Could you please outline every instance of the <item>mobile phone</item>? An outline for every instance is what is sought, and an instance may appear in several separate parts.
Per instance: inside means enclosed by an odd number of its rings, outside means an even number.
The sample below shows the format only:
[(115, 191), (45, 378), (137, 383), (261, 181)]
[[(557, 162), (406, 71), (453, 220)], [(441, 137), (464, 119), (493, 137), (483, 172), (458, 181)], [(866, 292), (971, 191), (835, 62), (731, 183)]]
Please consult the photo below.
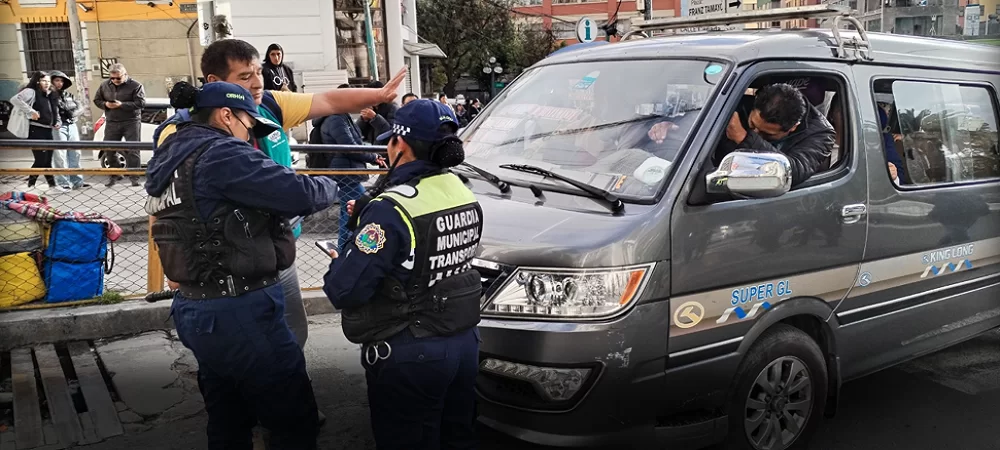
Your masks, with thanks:
[(337, 246), (335, 241), (331, 240), (319, 240), (315, 242), (316, 246), (329, 256), (333, 257), (333, 256), (337, 250)]

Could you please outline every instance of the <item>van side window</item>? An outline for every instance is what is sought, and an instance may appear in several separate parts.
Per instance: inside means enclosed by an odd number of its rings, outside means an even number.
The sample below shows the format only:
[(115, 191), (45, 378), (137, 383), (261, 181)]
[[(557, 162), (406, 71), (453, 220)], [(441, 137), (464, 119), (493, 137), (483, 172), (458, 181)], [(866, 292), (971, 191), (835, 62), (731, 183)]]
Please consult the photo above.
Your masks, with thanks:
[[(886, 124), (884, 131), (892, 136), (891, 140), (886, 139), (886, 147), (892, 142), (901, 157), (903, 165), (899, 180), (900, 185), (913, 187), (968, 182), (1000, 178), (1000, 149), (998, 145), (998, 119), (991, 92), (985, 87), (943, 83), (891, 80), (891, 93), (891, 104), (886, 107), (892, 114), (893, 123)], [(885, 87), (887, 79), (875, 85)]]
[[(792, 190), (811, 185), (809, 181), (816, 176), (836, 171), (844, 167), (852, 150), (845, 125), (849, 120), (843, 80), (833, 74), (770, 73), (756, 77), (745, 91), (737, 107), (725, 117), (732, 117), (724, 133), (717, 142), (709, 160), (703, 166), (702, 172), (707, 173), (706, 168), (718, 166), (725, 155), (735, 151), (776, 152), (789, 156), (792, 163)], [(722, 202), (732, 200), (732, 196), (705, 193), (699, 184), (692, 192), (689, 204), (697, 205)], [(734, 123), (738, 118), (739, 126)]]

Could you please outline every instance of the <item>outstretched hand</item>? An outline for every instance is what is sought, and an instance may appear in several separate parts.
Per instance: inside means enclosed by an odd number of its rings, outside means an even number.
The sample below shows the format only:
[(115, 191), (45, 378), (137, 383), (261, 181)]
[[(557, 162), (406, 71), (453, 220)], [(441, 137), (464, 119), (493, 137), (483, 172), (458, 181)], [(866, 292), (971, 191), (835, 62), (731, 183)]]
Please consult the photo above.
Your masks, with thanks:
[(382, 103), (390, 103), (394, 101), (398, 94), (397, 93), (399, 87), (406, 76), (408, 69), (405, 65), (392, 79), (381, 88), (381, 93)]

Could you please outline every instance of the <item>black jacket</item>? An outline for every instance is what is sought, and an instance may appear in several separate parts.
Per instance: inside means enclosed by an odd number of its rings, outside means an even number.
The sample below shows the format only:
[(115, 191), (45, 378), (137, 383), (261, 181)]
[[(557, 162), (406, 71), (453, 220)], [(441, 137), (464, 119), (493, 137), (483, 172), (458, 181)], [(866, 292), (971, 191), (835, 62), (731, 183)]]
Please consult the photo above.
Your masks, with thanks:
[[(269, 90), (280, 90), (287, 84), (288, 88), (293, 92), (297, 92), (297, 85), (295, 84), (293, 71), (288, 66), (283, 63), (284, 51), (280, 45), (275, 43), (270, 45), (264, 55), (264, 60), (262, 66), (262, 73), (264, 84), (264, 89)], [(271, 63), (269, 55), (272, 50), (280, 50), (282, 53), (282, 58), (277, 65)]]
[[(145, 105), (145, 91), (141, 83), (130, 78), (120, 86), (114, 85), (110, 80), (103, 82), (98, 88), (94, 98), (94, 104), (99, 108), (105, 111), (105, 115), (108, 122), (131, 122), (140, 120), (142, 109)], [(123, 104), (118, 109), (110, 109), (106, 107), (105, 102), (112, 102), (117, 100)]]
[(46, 92), (36, 89), (34, 103), (32, 106), (34, 110), (38, 112), (40, 118), (31, 120), (30, 122), (37, 125), (50, 128), (60, 124), (58, 109), (58, 94), (54, 92)]
[(792, 187), (799, 185), (815, 174), (829, 169), (830, 158), (835, 144), (835, 129), (818, 109), (809, 104), (806, 117), (796, 130), (776, 145), (767, 141), (754, 131), (750, 131), (747, 122), (752, 106), (752, 97), (741, 102), (739, 113), (744, 128), (748, 130), (745, 140), (738, 145), (727, 138), (722, 140), (716, 150), (713, 161), (717, 167), (726, 154), (739, 149), (754, 150), (760, 152), (776, 152), (784, 154), (790, 161), (792, 172)]
[(371, 120), (366, 122), (363, 118), (359, 118), (356, 123), (361, 132), (364, 141), (376, 145), (383, 145), (387, 143), (383, 142), (376, 142), (379, 135), (391, 129), (395, 114), (398, 108), (394, 103), (384, 103), (377, 105), (374, 109), (376, 116)]
[(63, 89), (60, 91), (53, 88), (52, 92), (55, 93), (58, 106), (59, 115), (62, 125), (72, 124), (79, 115), (83, 112), (80, 104), (75, 99), (72, 93), (68, 91), (72, 84), (72, 80), (61, 71), (53, 71), (49, 73), (52, 79), (59, 78), (63, 78)]

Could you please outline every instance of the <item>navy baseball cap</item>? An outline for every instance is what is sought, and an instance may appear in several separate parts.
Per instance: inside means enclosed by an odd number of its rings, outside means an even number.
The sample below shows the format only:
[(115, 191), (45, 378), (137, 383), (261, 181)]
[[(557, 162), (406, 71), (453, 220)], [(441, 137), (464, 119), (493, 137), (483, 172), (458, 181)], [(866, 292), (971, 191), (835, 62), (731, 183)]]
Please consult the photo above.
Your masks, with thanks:
[(439, 127), (443, 124), (452, 123), (457, 129), (461, 127), (453, 111), (447, 106), (438, 102), (426, 99), (419, 99), (408, 103), (397, 110), (391, 130), (376, 137), (378, 141), (384, 141), (395, 135), (425, 142), (436, 142), (449, 135), (438, 132)]
[(224, 82), (210, 82), (202, 86), (196, 101), (196, 108), (226, 108), (243, 110), (256, 120), (256, 124), (253, 128), (254, 135), (258, 137), (267, 136), (276, 130), (281, 129), (280, 125), (261, 115), (251, 93), (243, 87), (232, 83)]

